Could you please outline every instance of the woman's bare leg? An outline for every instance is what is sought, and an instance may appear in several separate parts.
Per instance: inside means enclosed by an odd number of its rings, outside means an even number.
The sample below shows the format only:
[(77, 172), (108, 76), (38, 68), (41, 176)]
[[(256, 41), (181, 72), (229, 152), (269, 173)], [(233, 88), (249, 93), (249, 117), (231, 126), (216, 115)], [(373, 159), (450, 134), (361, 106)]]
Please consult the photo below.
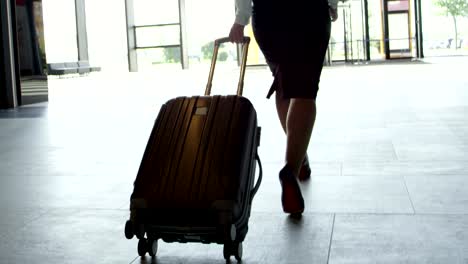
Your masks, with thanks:
[(287, 134), (286, 123), (286, 121), (288, 113), (290, 103), (290, 99), (282, 99), (278, 92), (276, 92), (276, 98), (275, 96), (276, 102), (276, 106), (278, 117), (279, 119), (284, 132)]
[[(279, 119), (284, 132), (287, 136), (287, 126), (286, 122), (289, 109), (290, 105), (290, 99), (284, 99), (276, 93), (276, 106), (278, 117)], [(306, 168), (301, 166), (300, 172), (297, 175), (301, 181), (302, 181), (306, 180), (310, 178), (310, 170), (308, 160), (307, 153), (306, 151), (303, 162), (302, 164), (306, 164)]]
[(316, 105), (314, 99), (291, 98), (290, 101), (286, 119), (287, 144), (286, 149), (286, 163), (290, 165), (294, 174), (298, 175), (303, 161), (305, 157), (314, 125), (316, 116)]
[[(285, 163), (287, 163), (280, 172), (279, 176), (282, 187), (282, 194), (281, 196), (283, 211), (295, 215), (302, 214), (305, 206), (301, 191), (296, 178), (300, 172), (308, 146), (315, 120), (316, 112), (315, 99), (306, 99), (294, 98), (289, 100), (289, 105), (286, 116), (285, 121), (287, 140)], [(283, 116), (286, 102), (277, 97), (277, 108), (280, 119)]]

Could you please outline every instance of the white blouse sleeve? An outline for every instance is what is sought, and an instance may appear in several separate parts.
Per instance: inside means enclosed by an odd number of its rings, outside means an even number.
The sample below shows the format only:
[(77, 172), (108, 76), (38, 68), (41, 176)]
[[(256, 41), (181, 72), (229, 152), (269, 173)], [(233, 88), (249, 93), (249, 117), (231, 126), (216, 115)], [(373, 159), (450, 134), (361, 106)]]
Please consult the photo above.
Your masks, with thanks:
[(329, 6), (334, 9), (337, 9), (338, 1), (339, 0), (328, 0)]
[(235, 16), (235, 23), (246, 26), (248, 24), (251, 16), (252, 14), (252, 0), (235, 0), (235, 11), (236, 9)]

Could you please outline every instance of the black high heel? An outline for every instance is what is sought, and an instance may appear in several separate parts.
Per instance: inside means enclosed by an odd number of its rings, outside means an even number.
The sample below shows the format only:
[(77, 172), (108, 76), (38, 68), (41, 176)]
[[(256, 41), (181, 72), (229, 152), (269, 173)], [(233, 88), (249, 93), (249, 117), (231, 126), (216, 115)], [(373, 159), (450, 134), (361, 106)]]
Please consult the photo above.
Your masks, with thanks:
[(281, 199), (284, 213), (294, 214), (295, 215), (302, 214), (304, 210), (304, 200), (302, 195), (301, 190), (294, 174), (288, 164), (279, 172), (279, 177), (282, 188), (282, 194)]
[(302, 163), (300, 171), (298, 177), (299, 181), (306, 181), (310, 180), (311, 176), (311, 170), (307, 156), (304, 159), (303, 163)]

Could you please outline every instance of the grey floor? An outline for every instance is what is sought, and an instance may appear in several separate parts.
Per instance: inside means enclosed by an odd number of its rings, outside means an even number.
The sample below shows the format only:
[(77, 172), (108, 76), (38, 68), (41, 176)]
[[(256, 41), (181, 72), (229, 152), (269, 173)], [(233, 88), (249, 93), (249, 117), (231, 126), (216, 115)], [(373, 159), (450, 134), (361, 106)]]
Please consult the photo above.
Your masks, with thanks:
[[(306, 212), (301, 220), (291, 219), (282, 213), (277, 173), (282, 164), (285, 140), (276, 118), (273, 101), (264, 98), (272, 77), (264, 67), (247, 71), (245, 94), (255, 105), (263, 131), (260, 152), (265, 171), (264, 181), (254, 203), (249, 233), (244, 245), (244, 263), (468, 263), (468, 79), (466, 74), (468, 59), (463, 57), (415, 63), (394, 63), (382, 65), (335, 66), (324, 69), (318, 101), (318, 117), (308, 152), (312, 163), (312, 181), (302, 186), (306, 201)], [(103, 73), (77, 78), (50, 79), (50, 102), (0, 113), (0, 263), (224, 263), (221, 245), (175, 244), (160, 243), (156, 259), (138, 257), (136, 250), (137, 240), (125, 240), (123, 227), (128, 215), (128, 203), (133, 181), (153, 122), (162, 103), (177, 95), (203, 93), (207, 73), (206, 68), (192, 71), (143, 73)], [(224, 93), (235, 88), (236, 70), (220, 68), (214, 86), (215, 93)]]

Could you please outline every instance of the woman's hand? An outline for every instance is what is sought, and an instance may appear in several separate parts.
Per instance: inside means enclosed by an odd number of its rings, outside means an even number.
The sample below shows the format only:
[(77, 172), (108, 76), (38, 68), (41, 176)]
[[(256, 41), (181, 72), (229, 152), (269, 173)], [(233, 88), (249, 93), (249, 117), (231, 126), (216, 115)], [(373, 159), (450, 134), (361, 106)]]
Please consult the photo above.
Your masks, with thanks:
[(243, 41), (244, 35), (244, 28), (245, 26), (235, 23), (234, 23), (230, 31), (229, 37), (230, 41), (236, 43), (240, 43)]
[(330, 6), (329, 11), (329, 12), (332, 22), (335, 22), (338, 18), (338, 14), (337, 9), (331, 8)]

